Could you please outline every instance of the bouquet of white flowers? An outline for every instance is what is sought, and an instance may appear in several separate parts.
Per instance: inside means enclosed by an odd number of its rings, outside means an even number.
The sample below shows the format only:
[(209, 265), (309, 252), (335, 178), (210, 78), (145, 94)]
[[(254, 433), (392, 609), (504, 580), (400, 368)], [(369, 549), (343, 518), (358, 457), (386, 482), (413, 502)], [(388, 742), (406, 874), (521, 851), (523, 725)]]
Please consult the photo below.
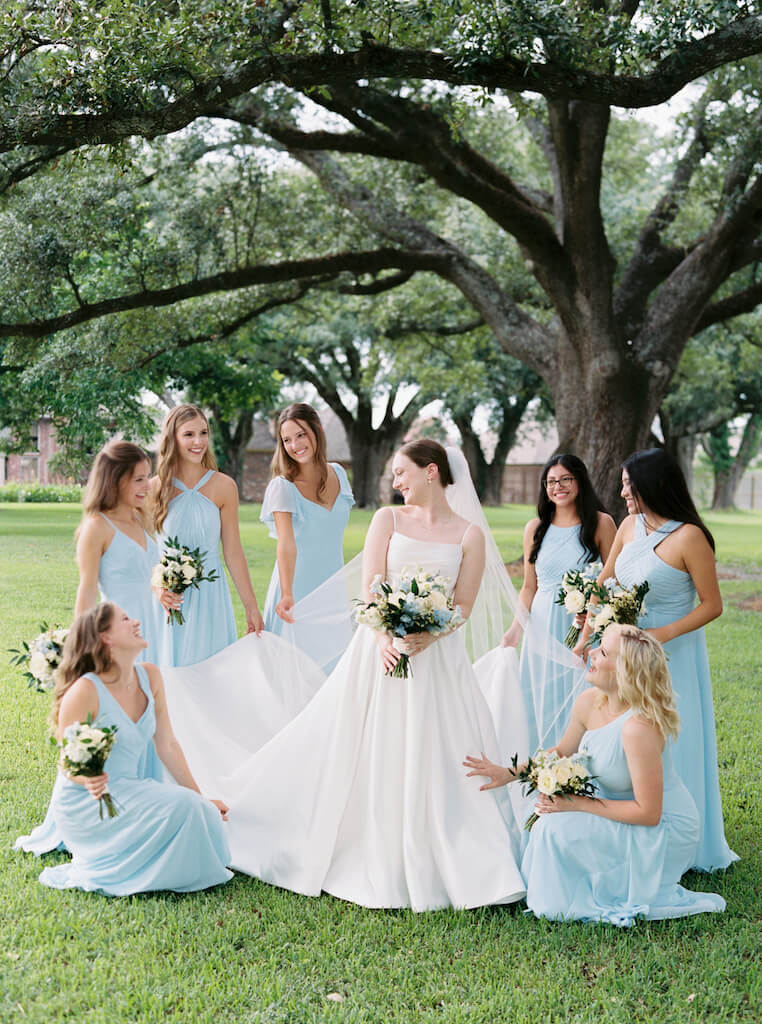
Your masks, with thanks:
[[(439, 574), (431, 574), (420, 568), (413, 569), (403, 568), (395, 588), (378, 574), (374, 579), (369, 589), (376, 599), (367, 603), (360, 603), (355, 613), (357, 622), (368, 626), (373, 630), (391, 633), (394, 638), (395, 646), (399, 650), (398, 641), (410, 634), (428, 633), (439, 634), (451, 631), (465, 622), (458, 606), (453, 605), (452, 597), (447, 594), (449, 579)], [(412, 673), (409, 656), (401, 651), (401, 655), (390, 675), (405, 679)]]
[[(555, 796), (566, 797), (573, 795), (593, 796), (596, 790), (592, 780), (596, 777), (590, 775), (585, 765), (588, 756), (584, 748), (569, 757), (559, 755), (557, 751), (539, 749), (534, 756), (529, 758), (520, 772), (518, 768), (518, 755), (514, 755), (511, 761), (511, 767), (518, 780), (525, 784), (524, 791), (526, 795), (536, 791), (548, 796), (552, 801)], [(534, 811), (525, 823), (524, 828), (529, 831), (540, 816)]]
[(601, 585), (595, 583), (591, 595), (597, 597), (600, 603), (596, 605), (590, 604), (588, 608), (593, 628), (590, 641), (600, 640), (607, 626), (613, 623), (632, 625), (637, 625), (639, 618), (645, 611), (644, 598), (649, 589), (648, 581), (644, 581), (628, 589), (620, 586), (614, 578), (609, 578)]
[[(92, 716), (88, 714), (86, 722), (74, 722), (65, 729), (60, 744), (62, 753), (61, 760), (64, 768), (70, 776), (95, 777), (103, 774), (105, 764), (115, 740), (116, 727), (95, 726), (92, 721)], [(104, 804), (109, 817), (115, 817), (118, 813), (112, 796), (106, 788), (99, 800), (99, 813), (102, 820)]]
[[(191, 549), (180, 544), (179, 539), (170, 537), (167, 541), (160, 562), (152, 568), (151, 585), (179, 594), (192, 587), (198, 589), (201, 582), (212, 582), (218, 579), (216, 570), (212, 570), (205, 576), (203, 572), (203, 562), (206, 552), (201, 552), (199, 548)], [(169, 609), (167, 623), (183, 625), (185, 621), (181, 609)]]
[[(585, 612), (598, 575), (600, 574), (602, 566), (600, 560), (589, 564), (582, 570), (577, 568), (566, 571), (562, 578), (562, 585), (558, 593), (555, 603), (563, 605), (567, 611), (574, 616)], [(581, 630), (573, 621), (564, 640), (567, 647), (573, 648), (578, 640)]]
[(40, 692), (47, 692), (53, 689), (55, 680), (55, 673), (62, 660), (64, 644), (69, 630), (58, 626), (48, 627), (47, 623), (42, 623), (40, 627), (41, 633), (30, 642), (23, 641), (21, 649), (12, 649), (8, 652), (15, 656), (10, 659), (11, 665), (28, 666), (23, 673), (29, 686)]

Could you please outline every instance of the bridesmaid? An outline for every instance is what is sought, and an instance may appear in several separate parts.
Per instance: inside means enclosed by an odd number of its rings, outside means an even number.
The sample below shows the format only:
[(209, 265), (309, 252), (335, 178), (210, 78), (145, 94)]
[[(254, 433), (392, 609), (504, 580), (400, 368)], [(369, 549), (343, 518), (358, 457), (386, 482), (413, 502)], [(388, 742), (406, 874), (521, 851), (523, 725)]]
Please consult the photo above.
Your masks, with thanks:
[[(277, 541), (276, 560), (265, 603), (265, 627), (278, 635), (284, 632), (283, 623), (295, 624), (294, 605), (313, 591), (343, 566), (343, 536), (354, 500), (346, 472), (339, 463), (327, 463), (325, 434), (317, 412), (308, 404), (296, 403), (284, 409), (278, 417), (276, 449), (272, 464), (273, 476), (266, 490), (260, 517)], [(331, 644), (326, 645), (324, 635), (313, 637), (307, 623), (298, 622), (294, 631), (295, 642), (310, 655), (319, 657), (315, 645), (341, 653), (352, 637), (348, 621), (335, 627), (335, 635)]]
[(149, 488), (150, 462), (145, 452), (134, 444), (119, 439), (108, 443), (97, 455), (89, 477), (84, 502), (84, 516), (77, 533), (77, 560), (80, 578), (75, 603), (75, 616), (96, 606), (99, 589), (101, 599), (117, 603), (132, 617), (140, 621), (147, 648), (137, 658), (157, 663), (166, 663), (168, 652), (164, 625), (165, 615), (151, 588), (151, 570), (160, 559), (156, 541), (145, 529), (142, 511)]
[[(586, 767), (596, 778), (596, 797), (576, 796), (552, 799), (540, 794), (534, 808), (540, 816), (532, 828), (521, 868), (527, 884), (527, 906), (536, 916), (563, 920), (604, 921), (620, 926), (632, 925), (638, 916), (656, 920), (724, 910), (725, 902), (718, 894), (689, 892), (677, 883), (693, 862), (700, 831), (696, 806), (672, 764), (669, 740), (677, 734), (679, 722), (664, 651), (655, 639), (636, 627), (613, 625), (606, 630), (600, 647), (591, 653), (588, 680), (593, 685), (576, 699), (568, 727), (557, 749), (563, 757), (584, 749), (590, 757)], [(471, 756), (465, 760), (469, 776), (486, 776), (492, 780), (481, 789), (493, 789), (516, 779), (512, 770)]]
[[(629, 514), (622, 523), (600, 578), (614, 577), (626, 588), (647, 580), (650, 587), (645, 599), (645, 613), (638, 623), (665, 646), (683, 728), (674, 749), (675, 767), (697, 805), (701, 826), (701, 835), (693, 867), (708, 871), (724, 868), (737, 859), (725, 840), (719, 783), (713, 702), (704, 626), (722, 613), (722, 602), (716, 573), (714, 539), (696, 510), (678, 462), (662, 448), (633, 453), (624, 463), (622, 473), (622, 493)], [(586, 625), (576, 650), (581, 651), (591, 629)]]
[[(569, 712), (575, 669), (548, 658), (547, 633), (562, 645), (572, 621), (564, 606), (555, 603), (565, 572), (608, 557), (616, 532), (614, 521), (604, 510), (590, 480), (585, 464), (573, 454), (558, 454), (550, 458), (542, 472), (536, 517), (527, 523), (524, 532), (524, 578), (518, 601), (531, 615), (531, 626), (524, 639), (520, 662), (520, 675), (529, 731), (529, 750), (552, 746), (559, 740)], [(504, 636), (503, 646), (517, 646), (522, 633), (522, 623), (516, 618)]]
[[(88, 720), (118, 729), (116, 741), (106, 763), (109, 773), (89, 778), (68, 776), (62, 768), (52, 801), (64, 846), (72, 853), (72, 861), (42, 870), (38, 880), (53, 889), (75, 888), (115, 896), (158, 890), (193, 891), (225, 882), (233, 876), (226, 866), (230, 858), (222, 822), (228, 816), (225, 803), (203, 799), (172, 731), (166, 708), (161, 676), (155, 665), (135, 663), (147, 645), (140, 632), (140, 623), (112, 603), (105, 602), (76, 618), (66, 643), (56, 685), (51, 718), (58, 740), (70, 725)], [(117, 805), (117, 817), (100, 820), (97, 801), (107, 787)], [(163, 783), (152, 773), (154, 748), (176, 782)], [(16, 847), (27, 848), (30, 837), (20, 838)]]
[(232, 479), (216, 470), (216, 463), (210, 447), (208, 422), (202, 410), (195, 405), (183, 404), (172, 409), (163, 425), (156, 479), (152, 480), (151, 499), (152, 525), (165, 543), (168, 537), (177, 538), (182, 545), (200, 549), (204, 556), (204, 573), (216, 570), (218, 579), (187, 590), (182, 597), (161, 589), (160, 600), (165, 609), (182, 607), (185, 624), (166, 626), (169, 635), (170, 665), (183, 666), (203, 661), (238, 639), (230, 593), (219, 552), (220, 540), (225, 561), (244, 607), (248, 632), (262, 633), (264, 626), (252, 585), (239, 534), (237, 486)]

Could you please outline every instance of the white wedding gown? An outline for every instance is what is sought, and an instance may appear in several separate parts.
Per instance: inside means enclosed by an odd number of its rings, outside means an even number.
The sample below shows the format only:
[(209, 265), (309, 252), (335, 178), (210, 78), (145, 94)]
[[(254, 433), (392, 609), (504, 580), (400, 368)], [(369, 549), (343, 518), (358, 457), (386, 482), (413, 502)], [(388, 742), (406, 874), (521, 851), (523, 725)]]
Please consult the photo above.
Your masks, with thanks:
[[(333, 672), (302, 711), (252, 756), (227, 775), (234, 753), (227, 751), (214, 771), (214, 747), (204, 743), (202, 730), (177, 729), (193, 772), (203, 765), (203, 787), (231, 805), (227, 831), (234, 869), (300, 893), (317, 896), (322, 890), (367, 907), (412, 907), (415, 911), (515, 902), (526, 891), (519, 869), (519, 833), (506, 791), (480, 792), (480, 778), (467, 779), (461, 763), (465, 754), (482, 752), (496, 760), (500, 758), (493, 721), (467, 656), (462, 629), (441, 639), (411, 660), (412, 673), (407, 680), (385, 676), (373, 632), (360, 626)], [(387, 575), (392, 579), (406, 566), (418, 566), (457, 579), (462, 555), (460, 544), (424, 543), (394, 532), (387, 554)], [(205, 698), (223, 706), (217, 717), (224, 720), (225, 692), (216, 687)], [(174, 721), (178, 689), (185, 670), (176, 670), (170, 709)], [(249, 638), (249, 649), (255, 650), (256, 638)], [(246, 743), (234, 744), (240, 754)]]

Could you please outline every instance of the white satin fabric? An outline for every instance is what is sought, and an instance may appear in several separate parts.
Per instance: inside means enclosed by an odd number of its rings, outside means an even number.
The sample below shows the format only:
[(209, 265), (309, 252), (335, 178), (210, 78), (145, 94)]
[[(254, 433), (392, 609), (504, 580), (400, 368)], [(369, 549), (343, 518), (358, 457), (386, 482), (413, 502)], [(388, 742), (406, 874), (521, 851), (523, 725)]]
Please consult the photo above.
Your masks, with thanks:
[[(203, 730), (201, 713), (195, 740), (185, 718), (177, 731), (194, 772), (203, 770), (204, 787), (231, 805), (227, 830), (233, 868), (297, 892), (317, 896), (322, 890), (367, 907), (411, 907), (417, 911), (513, 902), (525, 894), (519, 867), (519, 833), (506, 791), (480, 792), (481, 779), (467, 779), (461, 763), (465, 754), (482, 752), (497, 760), (501, 756), (491, 715), (467, 655), (462, 630), (441, 639), (412, 660), (412, 674), (407, 680), (384, 676), (374, 633), (361, 626), (333, 672), (304, 709), (255, 754), (227, 771), (245, 745), (245, 723), (236, 725), (235, 751), (227, 751), (215, 769), (216, 743), (202, 753), (195, 745)], [(405, 566), (420, 566), (457, 579), (462, 553), (460, 544), (425, 543), (394, 533), (389, 544), (387, 571), (392, 577)], [(199, 675), (192, 702), (227, 703), (227, 696), (216, 689), (203, 690), (203, 666), (198, 666)], [(249, 688), (252, 713), (267, 692), (266, 683), (254, 679), (251, 664), (241, 688)], [(264, 669), (262, 637), (238, 642), (257, 654)], [(171, 715), (179, 711), (178, 679), (172, 680)], [(282, 674), (281, 687), (291, 682)]]

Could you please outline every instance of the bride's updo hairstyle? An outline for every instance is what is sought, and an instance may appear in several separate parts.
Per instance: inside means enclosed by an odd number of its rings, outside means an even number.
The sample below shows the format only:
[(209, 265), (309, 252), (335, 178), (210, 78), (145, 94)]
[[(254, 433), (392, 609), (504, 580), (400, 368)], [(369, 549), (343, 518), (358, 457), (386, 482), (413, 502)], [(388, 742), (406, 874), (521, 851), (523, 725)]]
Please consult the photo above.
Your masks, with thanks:
[(664, 740), (670, 737), (676, 737), (679, 731), (679, 717), (675, 705), (675, 697), (664, 651), (661, 644), (642, 629), (628, 625), (614, 625), (620, 636), (615, 668), (619, 699), (656, 727)]
[[(176, 473), (179, 462), (178, 447), (176, 437), (177, 431), (186, 423), (195, 418), (201, 418), (209, 429), (208, 419), (201, 408), (193, 404), (182, 404), (173, 408), (166, 417), (162, 428), (157, 469), (158, 486), (153, 490), (151, 505), (151, 518), (154, 531), (159, 533), (168, 514), (171, 492), (173, 488), (172, 480)], [(206, 469), (216, 470), (218, 465), (211, 449), (211, 438), (202, 460), (202, 466)]]
[(328, 477), (327, 446), (325, 432), (318, 414), (313, 407), (305, 403), (292, 403), (279, 414), (276, 427), (276, 446), (271, 465), (271, 477), (281, 476), (292, 482), (299, 476), (300, 464), (289, 455), (282, 440), (281, 431), (284, 424), (290, 421), (298, 422), (312, 434), (315, 450), (315, 461), (319, 469), (317, 496), (319, 500), (326, 488)]
[(108, 645), (104, 643), (101, 634), (109, 629), (114, 617), (115, 605), (108, 601), (99, 604), (94, 608), (79, 615), (74, 621), (68, 633), (64, 646), (62, 660), (56, 672), (55, 684), (49, 722), (53, 731), (57, 730), (60, 705), (62, 698), (75, 681), (88, 672), (101, 675), (112, 666), (112, 658)]
[(399, 453), (407, 457), (416, 465), (422, 469), (433, 463), (437, 468), (441, 485), (446, 487), (454, 483), (446, 451), (442, 445), (431, 439), (423, 438), (405, 444), (399, 449)]
[(684, 474), (677, 460), (666, 449), (655, 448), (634, 452), (622, 465), (629, 478), (631, 491), (637, 502), (659, 516), (663, 516), (670, 520), (696, 525), (704, 534), (713, 551), (715, 547), (714, 538), (699, 514), (691, 497)]

